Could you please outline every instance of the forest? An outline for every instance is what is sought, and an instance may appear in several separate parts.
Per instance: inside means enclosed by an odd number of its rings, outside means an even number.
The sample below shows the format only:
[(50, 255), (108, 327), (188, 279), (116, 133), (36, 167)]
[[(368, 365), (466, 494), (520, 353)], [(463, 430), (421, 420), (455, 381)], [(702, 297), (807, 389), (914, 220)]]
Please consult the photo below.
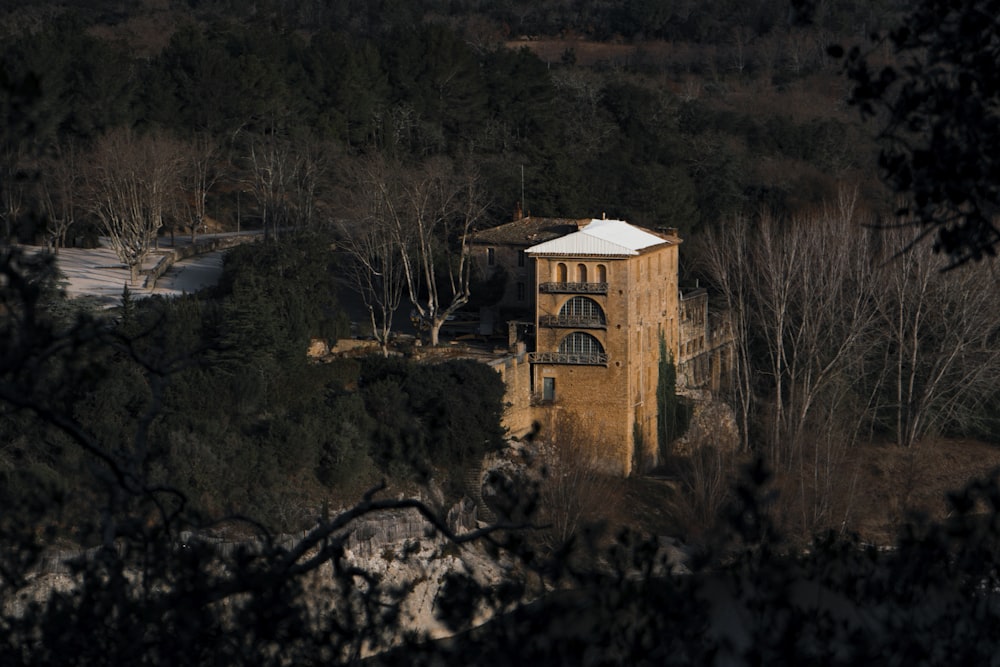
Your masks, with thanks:
[[(82, 1), (73, 12), (45, 11), (43, 2), (7, 12), (3, 34), (4, 117), (2, 214), (6, 238), (67, 237), (64, 228), (93, 216), (94, 175), (78, 167), (59, 171), (50, 165), (99, 166), (96, 157), (114, 149), (114, 136), (128, 131), (155, 147), (183, 178), (185, 195), (165, 212), (166, 226), (190, 227), (192, 219), (208, 217), (231, 228), (241, 218), (317, 227), (336, 214), (336, 193), (353, 158), (378, 152), (414, 164), (437, 156), (475, 162), (489, 199), (489, 223), (506, 222), (520, 199), (534, 215), (569, 216), (601, 211), (649, 227), (677, 227), (685, 235), (710, 222), (768, 207), (782, 212), (820, 203), (840, 180), (864, 180), (872, 169), (872, 142), (843, 104), (843, 83), (837, 83), (838, 64), (824, 54), (827, 41), (854, 40), (892, 15), (888, 10), (850, 8), (804, 28), (789, 22), (782, 2), (760, 3), (750, 18), (721, 4), (713, 14), (726, 17), (727, 25), (703, 26), (678, 9), (660, 18), (656, 38), (678, 40), (637, 47), (630, 53), (578, 66), (588, 42), (567, 40), (565, 52), (555, 62), (533, 55), (529, 42), (506, 41), (546, 29), (569, 12), (565, 30), (587, 36), (586, 26), (611, 25), (622, 40), (636, 37), (631, 24), (654, 26), (667, 3), (553, 3), (553, 16), (512, 6), (506, 10), (418, 3), (335, 3), (344, 15), (310, 16), (303, 3), (256, 3), (252, 15), (239, 3), (117, 3), (115, 11)], [(170, 25), (140, 21), (146, 14)], [(866, 192), (876, 202), (885, 194)]]
[[(970, 0), (956, 10), (937, 3), (685, 0), (404, 1), (25, 0), (0, 7), (0, 561), (0, 662), (12, 664), (287, 664), (553, 661), (558, 664), (862, 663), (882, 660), (978, 663), (991, 657), (996, 634), (997, 478), (975, 481), (953, 494), (939, 517), (903, 516), (878, 546), (851, 532), (847, 518), (861, 503), (854, 452), (862, 440), (910, 452), (927, 436), (957, 436), (996, 441), (999, 355), (993, 271), (995, 192), (983, 184), (993, 162), (975, 137), (992, 136), (996, 85), (982, 70), (997, 25), (966, 20), (998, 3)], [(681, 500), (652, 496), (645, 480), (614, 481), (562, 459), (542, 480), (495, 479), (497, 520), (461, 535), (443, 519), (487, 456), (505, 447), (503, 386), (493, 370), (472, 361), (423, 364), (388, 354), (391, 314), (412, 307), (433, 334), (456, 309), (488, 299), (493, 286), (476, 284), (461, 250), (470, 231), (508, 222), (517, 209), (539, 216), (612, 216), (654, 229), (681, 230), (683, 280), (704, 281), (732, 321), (737, 365), (727, 401), (739, 425), (739, 453), (725, 454), (705, 429), (690, 436), (695, 450), (679, 465)], [(176, 299), (135, 299), (126, 285), (116, 309), (98, 313), (62, 297), (52, 256), (107, 236), (132, 277), (157, 236), (262, 229), (267, 239), (229, 251), (218, 287)], [(503, 580), (485, 582), (461, 567), (441, 577), (433, 607), (455, 637), (443, 643), (408, 627), (402, 611), (409, 591), (350, 559), (343, 531), (362, 516), (405, 509), (416, 511), (444, 541), (437, 558), (474, 553), (510, 568)], [(334, 342), (351, 331), (335, 276), (361, 292), (382, 354), (313, 364), (303, 354), (312, 338)], [(54, 548), (92, 554), (67, 561), (73, 585), (32, 598), (38, 567)], [(427, 219), (407, 241), (427, 250), (413, 270), (382, 242)], [(683, 577), (663, 554), (665, 530), (690, 540)], [(241, 537), (258, 545), (224, 553), (190, 532)], [(942, 99), (974, 100), (952, 114), (920, 96), (933, 83)], [(983, 29), (968, 61), (947, 37)], [(968, 135), (940, 128), (936, 112), (970, 124)], [(382, 557), (399, 565), (419, 557), (416, 543)], [(938, 79), (935, 56), (971, 75)], [(960, 169), (941, 169), (929, 156), (943, 150)], [(916, 52), (928, 66), (893, 69)], [(18, 244), (48, 246), (53, 254), (29, 255)], [(737, 628), (718, 620), (723, 609), (736, 609)], [(628, 521), (611, 511), (634, 504)]]

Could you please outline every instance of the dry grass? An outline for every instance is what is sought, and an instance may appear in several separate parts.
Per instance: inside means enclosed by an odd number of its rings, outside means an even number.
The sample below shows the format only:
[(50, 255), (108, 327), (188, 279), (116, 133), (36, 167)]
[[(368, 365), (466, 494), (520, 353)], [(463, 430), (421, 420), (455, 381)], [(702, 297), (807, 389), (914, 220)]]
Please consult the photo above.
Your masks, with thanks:
[[(874, 443), (862, 445), (848, 455), (841, 478), (846, 488), (840, 490), (831, 517), (831, 525), (819, 527), (850, 531), (859, 534), (862, 540), (883, 544), (892, 543), (900, 527), (916, 513), (934, 519), (943, 519), (948, 512), (947, 493), (961, 489), (971, 480), (988, 476), (992, 471), (1000, 469), (1000, 446), (973, 440), (937, 438), (930, 439), (911, 449), (904, 449), (888, 443)], [(614, 517), (615, 523), (653, 534), (675, 536), (686, 540), (695, 539), (710, 530), (711, 526), (701, 525), (681, 513), (686, 504), (678, 497), (680, 485), (646, 478), (631, 478), (626, 483), (625, 513)], [(775, 481), (787, 503), (778, 502), (784, 512), (794, 512), (795, 494), (798, 483), (788, 478)]]
[(926, 440), (910, 449), (903, 449), (890, 444), (868, 445), (856, 454), (860, 467), (859, 500), (851, 527), (866, 539), (882, 543), (892, 538), (898, 528), (916, 512), (934, 519), (944, 518), (948, 512), (947, 493), (961, 489), (971, 480), (988, 476), (1000, 468), (1000, 446), (973, 440), (939, 438)]

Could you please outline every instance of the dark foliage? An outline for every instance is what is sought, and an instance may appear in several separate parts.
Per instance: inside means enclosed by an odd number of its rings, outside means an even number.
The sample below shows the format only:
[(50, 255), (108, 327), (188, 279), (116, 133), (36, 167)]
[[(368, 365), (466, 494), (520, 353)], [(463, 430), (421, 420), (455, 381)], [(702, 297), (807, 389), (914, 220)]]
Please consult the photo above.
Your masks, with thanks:
[[(484, 189), (494, 195), (489, 222), (504, 222), (517, 200), (533, 215), (574, 216), (604, 212), (650, 227), (676, 227), (686, 234), (742, 210), (752, 213), (762, 204), (757, 192), (775, 193), (766, 203), (781, 207), (812, 203), (823, 187), (797, 182), (759, 183), (750, 154), (807, 162), (823, 183), (857, 166), (857, 138), (834, 121), (796, 121), (770, 112), (722, 113), (734, 34), (773, 39), (776, 49), (793, 37), (776, 17), (788, 8), (777, 0), (738, 6), (724, 2), (703, 6), (645, 1), (618, 5), (599, 2), (523, 4), (414, 2), (340, 3), (334, 8), (290, 0), (246, 7), (228, 2), (192, 2), (193, 16), (175, 29), (162, 51), (140, 56), (121, 42), (97, 38), (93, 29), (121, 31), (117, 11), (132, 19), (143, 12), (139, 4), (80, 3), (74, 15), (49, 6), (53, 20), (33, 21), (27, 8), (12, 11), (9, 18), (31, 27), (1, 39), (0, 112), (6, 120), (2, 166), (28, 179), (37, 167), (34, 158), (74, 139), (86, 145), (111, 129), (129, 125), (141, 132), (166, 130), (180, 138), (207, 137), (219, 148), (213, 168), (220, 176), (207, 196), (207, 216), (225, 226), (265, 219), (264, 202), (249, 196), (251, 147), (290, 146), (287, 156), (318, 155), (323, 164), (307, 175), (292, 160), (270, 167), (280, 190), (267, 203), (291, 210), (306, 186), (323, 222), (342, 213), (332, 192), (336, 163), (379, 150), (409, 163), (437, 155), (473, 157), (481, 168)], [(527, 49), (510, 50), (501, 39), (538, 33), (686, 40), (695, 55), (684, 61), (652, 59), (640, 49), (625, 62), (584, 68), (567, 59), (548, 63)], [(834, 3), (814, 17), (818, 29), (847, 33), (860, 24), (881, 26), (889, 10), (879, 5), (866, 9)], [(8, 181), (0, 178), (0, 195), (24, 201), (4, 215), (7, 237), (21, 222), (23, 236), (42, 233), (45, 220), (30, 220), (27, 211), (39, 209), (33, 193)], [(785, 67), (775, 55), (771, 65), (788, 85), (807, 71)], [(694, 76), (698, 99), (681, 103), (675, 93)]]
[[(306, 344), (339, 321), (328, 249), (314, 238), (243, 246), (229, 255), (222, 282), (215, 292), (175, 299), (152, 298), (135, 301), (126, 292), (118, 322), (95, 321), (88, 325), (108, 339), (103, 345), (97, 337), (74, 358), (60, 343), (58, 357), (49, 355), (23, 372), (34, 390), (19, 400), (45, 400), (49, 411), (70, 415), (81, 430), (114, 456), (139, 457), (144, 478), (181, 490), (197, 510), (215, 514), (225, 510), (247, 512), (280, 529), (297, 528), (314, 499), (330, 491), (339, 497), (359, 493), (383, 474), (436, 482), (453, 498), (463, 495), (465, 470), (478, 469), (483, 453), (501, 446), (502, 383), (496, 373), (480, 363), (454, 361), (430, 366), (396, 360), (310, 364), (305, 361)], [(9, 435), (10, 453), (24, 462), (11, 470), (11, 494), (37, 477), (56, 489), (78, 490), (80, 461), (61, 435), (15, 411), (0, 415), (0, 432)], [(8, 324), (12, 367), (31, 360), (27, 350), (52, 345), (38, 331), (23, 339), (23, 323), (48, 320), (54, 289), (32, 279), (11, 311), (25, 314)], [(51, 265), (19, 255), (9, 259), (16, 286), (23, 271), (49, 275)], [(135, 432), (142, 432), (142, 451), (136, 452)]]
[(308, 344), (310, 337), (323, 338), (332, 343), (347, 333), (347, 326), (338, 309), (330, 239), (300, 234), (278, 242), (240, 246), (227, 253), (223, 273), (216, 292), (225, 301), (225, 317), (220, 329), (224, 347), (245, 358), (271, 357), (285, 365), (303, 361), (302, 351)]
[[(921, 229), (920, 238), (933, 233), (935, 250), (949, 254), (953, 266), (995, 255), (1000, 233), (994, 223), (1000, 207), (998, 148), (1000, 144), (1000, 121), (997, 110), (1000, 99), (1000, 80), (996, 65), (1000, 56), (999, 3), (994, 0), (964, 0), (960, 2), (924, 0), (913, 5), (895, 28), (877, 37), (879, 45), (888, 44), (895, 58), (886, 66), (856, 46), (846, 54), (846, 71), (853, 83), (852, 99), (864, 115), (874, 117), (881, 123), (880, 136), (882, 143), (879, 165), (886, 181), (894, 191), (906, 195), (911, 204), (901, 212)], [(843, 46), (830, 47), (833, 55), (844, 56)]]
[(464, 492), (465, 472), (479, 469), (483, 455), (502, 447), (504, 434), (500, 424), (505, 389), (498, 375), (484, 364), (473, 361), (450, 361), (434, 364), (415, 363), (396, 358), (368, 357), (363, 364), (359, 381), (359, 389), (374, 425), (372, 457), (387, 471), (414, 474), (428, 480), (436, 469), (446, 471), (449, 495), (461, 496)]

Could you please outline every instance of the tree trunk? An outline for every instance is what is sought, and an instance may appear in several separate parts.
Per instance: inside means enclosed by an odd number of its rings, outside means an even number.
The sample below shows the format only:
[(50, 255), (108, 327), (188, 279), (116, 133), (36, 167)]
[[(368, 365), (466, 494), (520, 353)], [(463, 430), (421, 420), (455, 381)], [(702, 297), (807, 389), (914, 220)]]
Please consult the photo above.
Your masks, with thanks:
[(436, 347), (439, 345), (440, 335), (440, 330), (444, 322), (444, 319), (434, 319), (431, 323), (429, 331), (429, 342), (432, 347)]

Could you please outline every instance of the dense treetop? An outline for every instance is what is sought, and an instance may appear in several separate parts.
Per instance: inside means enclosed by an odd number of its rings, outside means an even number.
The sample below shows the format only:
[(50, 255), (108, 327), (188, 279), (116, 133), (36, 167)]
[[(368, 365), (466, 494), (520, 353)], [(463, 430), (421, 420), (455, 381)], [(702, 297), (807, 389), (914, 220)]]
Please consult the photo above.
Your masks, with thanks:
[[(330, 165), (365, 152), (380, 151), (417, 161), (435, 154), (475, 156), (492, 197), (491, 222), (505, 222), (523, 192), (526, 208), (536, 215), (579, 215), (603, 211), (647, 226), (673, 226), (687, 232), (731, 214), (767, 206), (783, 211), (818, 201), (833, 190), (833, 180), (856, 178), (872, 168), (867, 140), (832, 95), (805, 91), (825, 86), (837, 74), (824, 49), (831, 39), (856, 40), (894, 15), (892, 3), (832, 3), (802, 28), (783, 2), (677, 4), (657, 1), (548, 3), (419, 2), (335, 3), (335, 7), (295, 1), (244, 3), (193, 0), (187, 3), (76, 3), (68, 10), (34, 2), (12, 7), (3, 17), (0, 111), (6, 120), (2, 141), (9, 170), (31, 177), (33, 158), (69, 141), (90, 142), (113, 127), (162, 128), (185, 138), (206, 133), (227, 148), (231, 182), (246, 181), (248, 147), (275, 140), (320, 151)], [(593, 41), (567, 41), (561, 59), (541, 58), (519, 35), (585, 38), (629, 45), (625, 57), (583, 57)], [(213, 216), (233, 223), (235, 204), (216, 197)], [(762, 104), (746, 105), (743, 97), (752, 90)]]

